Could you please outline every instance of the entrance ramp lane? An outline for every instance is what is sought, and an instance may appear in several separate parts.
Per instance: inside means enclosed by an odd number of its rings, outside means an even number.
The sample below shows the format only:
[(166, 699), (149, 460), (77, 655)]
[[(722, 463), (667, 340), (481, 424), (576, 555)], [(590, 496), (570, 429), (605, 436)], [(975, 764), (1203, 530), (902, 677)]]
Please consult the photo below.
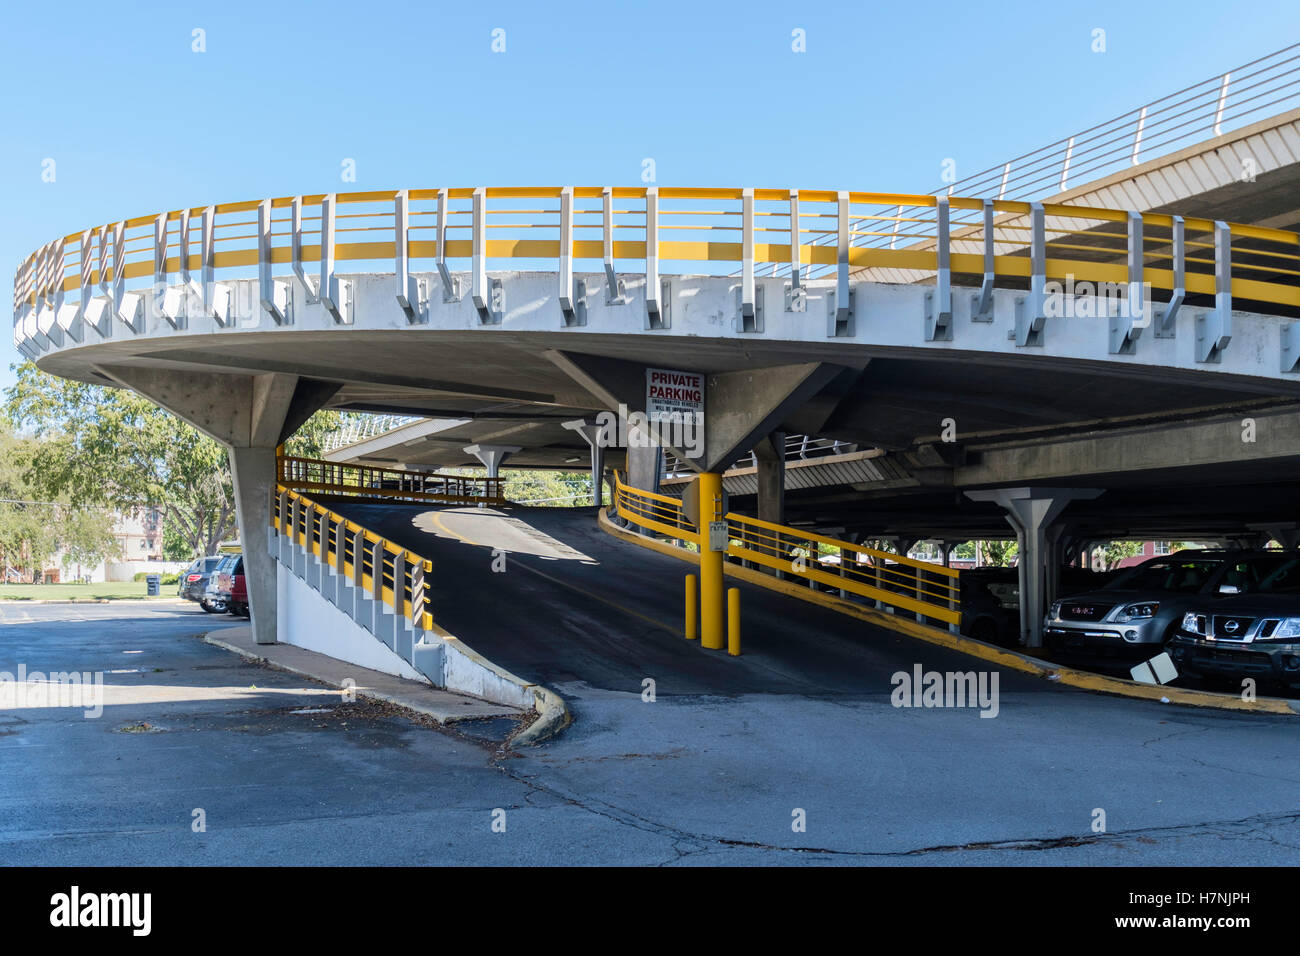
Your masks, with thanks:
[[(689, 568), (680, 561), (610, 537), (598, 528), (595, 509), (463, 508), (363, 502), (338, 498), (328, 505), (389, 539), (428, 557), (434, 564), (431, 584), (435, 621), (483, 655), (524, 678), (552, 686), (578, 681), (605, 690), (641, 693), (644, 677), (654, 678), (658, 695), (731, 695), (766, 693), (889, 697), (892, 675), (921, 665), (924, 671), (959, 672), (990, 670), (990, 664), (761, 588), (740, 583), (744, 653), (736, 659), (683, 639), (683, 579)], [(1060, 693), (1062, 689), (1014, 671), (1000, 670), (1000, 693)]]

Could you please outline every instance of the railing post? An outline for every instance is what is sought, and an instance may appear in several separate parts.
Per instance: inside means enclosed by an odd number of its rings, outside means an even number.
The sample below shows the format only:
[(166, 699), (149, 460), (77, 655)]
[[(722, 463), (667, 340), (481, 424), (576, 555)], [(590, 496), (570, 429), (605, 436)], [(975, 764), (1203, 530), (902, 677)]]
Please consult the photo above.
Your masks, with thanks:
[(393, 608), (395, 616), (402, 618), (406, 616), (406, 559), (404, 550), (399, 550), (393, 559), (393, 569), (392, 573), (393, 585)]
[(372, 581), (371, 596), (376, 603), (382, 605), (383, 597), (383, 580), (385, 543), (381, 540), (373, 543), (371, 547)]

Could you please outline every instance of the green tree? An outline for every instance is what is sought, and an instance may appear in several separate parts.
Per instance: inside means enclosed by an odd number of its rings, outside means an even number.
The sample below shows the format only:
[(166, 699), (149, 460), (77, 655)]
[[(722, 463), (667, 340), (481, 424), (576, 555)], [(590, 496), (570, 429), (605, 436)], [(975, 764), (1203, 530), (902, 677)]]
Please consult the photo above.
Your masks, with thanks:
[(591, 505), (590, 476), (586, 473), (539, 470), (508, 470), (503, 473), (503, 492), (507, 500), (514, 502), (530, 502), (542, 507), (570, 507)]
[(62, 551), (64, 566), (78, 563), (94, 566), (117, 553), (118, 544), (113, 532), (113, 515), (101, 509), (76, 507), (65, 501), (45, 500), (41, 489), (29, 480), (30, 463), (39, 442), (15, 437), (8, 428), (0, 425), (0, 564), (3, 570), (17, 572), (24, 580), (49, 567), (57, 553)]
[[(26, 481), (44, 498), (66, 501), (76, 508), (107, 508), (121, 513), (133, 507), (156, 505), (164, 510), (164, 533), (169, 555), (182, 559), (214, 553), (219, 543), (235, 535), (236, 516), (231, 475), (226, 452), (221, 445), (132, 391), (83, 383), (47, 375), (29, 362), (16, 367), (17, 381), (6, 393), (5, 413), (12, 425), (40, 438), (28, 459)], [(318, 413), (288, 442), (290, 453), (310, 458), (319, 455), (325, 435), (337, 426), (337, 412)]]

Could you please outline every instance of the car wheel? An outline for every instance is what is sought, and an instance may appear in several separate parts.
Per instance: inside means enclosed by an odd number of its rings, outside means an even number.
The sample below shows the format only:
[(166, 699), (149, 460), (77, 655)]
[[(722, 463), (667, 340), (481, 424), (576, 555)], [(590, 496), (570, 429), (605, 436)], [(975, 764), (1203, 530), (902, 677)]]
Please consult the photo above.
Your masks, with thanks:
[(200, 607), (207, 613), (219, 613), (221, 609), (209, 604), (205, 599), (204, 601), (200, 601)]

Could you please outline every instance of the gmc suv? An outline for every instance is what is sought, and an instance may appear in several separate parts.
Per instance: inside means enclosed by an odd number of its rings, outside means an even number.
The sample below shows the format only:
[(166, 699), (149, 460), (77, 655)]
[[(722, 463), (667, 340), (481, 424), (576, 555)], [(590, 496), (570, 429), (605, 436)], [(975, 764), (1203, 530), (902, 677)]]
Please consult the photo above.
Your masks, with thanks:
[(1254, 591), (1271, 572), (1295, 556), (1296, 552), (1206, 550), (1182, 550), (1173, 555), (1153, 558), (1122, 572), (1100, 589), (1053, 602), (1045, 622), (1044, 643), (1051, 649), (1088, 652), (1105, 656), (1145, 658), (1156, 654), (1171, 637), (1192, 605), (1203, 606), (1227, 597)]

